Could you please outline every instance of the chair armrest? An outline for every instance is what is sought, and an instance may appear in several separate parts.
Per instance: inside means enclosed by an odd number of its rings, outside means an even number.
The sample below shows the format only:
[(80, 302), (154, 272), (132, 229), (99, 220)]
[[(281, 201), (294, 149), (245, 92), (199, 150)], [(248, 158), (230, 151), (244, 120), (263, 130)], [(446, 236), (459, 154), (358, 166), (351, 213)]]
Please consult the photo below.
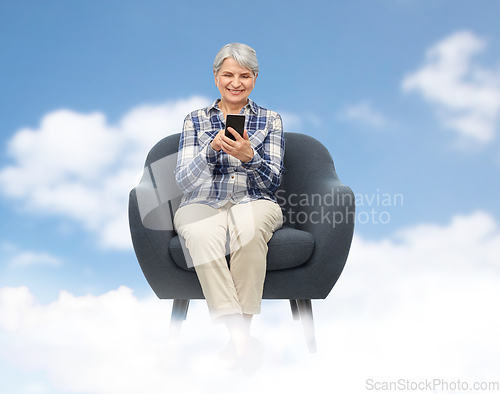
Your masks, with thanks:
[[(340, 182), (337, 177), (332, 175), (329, 179), (307, 181), (302, 190), (315, 190), (310, 196), (309, 204), (305, 204), (305, 196), (302, 200), (303, 205), (297, 205), (289, 208), (296, 209), (295, 217), (296, 219), (295, 228), (309, 232), (314, 236), (315, 244), (312, 256), (307, 263), (299, 268), (303, 270), (304, 281), (316, 287), (318, 294), (318, 298), (326, 298), (338, 279), (345, 265), (350, 248), (355, 224), (355, 196), (351, 189)], [(287, 212), (283, 212), (286, 220)]]
[(141, 268), (148, 282), (158, 297), (163, 299), (180, 298), (192, 299), (197, 298), (203, 298), (199, 283), (195, 274), (190, 272), (185, 271), (178, 267), (173, 260), (169, 250), (170, 239), (176, 235), (175, 231), (171, 230), (152, 230), (145, 227), (142, 222), (138, 206), (136, 191), (134, 189), (130, 192), (129, 199), (129, 223), (134, 250)]

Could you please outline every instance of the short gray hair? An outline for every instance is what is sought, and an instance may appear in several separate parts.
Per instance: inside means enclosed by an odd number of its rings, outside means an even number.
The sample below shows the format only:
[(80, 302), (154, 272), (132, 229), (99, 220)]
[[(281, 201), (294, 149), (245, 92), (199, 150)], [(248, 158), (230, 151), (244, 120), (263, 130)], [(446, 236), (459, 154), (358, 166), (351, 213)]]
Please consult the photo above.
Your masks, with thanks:
[(213, 68), (215, 74), (217, 74), (222, 66), (223, 62), (226, 58), (231, 57), (238, 62), (241, 67), (248, 69), (253, 72), (254, 76), (258, 74), (259, 68), (256, 54), (255, 50), (247, 45), (239, 43), (231, 43), (224, 46), (218, 53), (214, 61)]

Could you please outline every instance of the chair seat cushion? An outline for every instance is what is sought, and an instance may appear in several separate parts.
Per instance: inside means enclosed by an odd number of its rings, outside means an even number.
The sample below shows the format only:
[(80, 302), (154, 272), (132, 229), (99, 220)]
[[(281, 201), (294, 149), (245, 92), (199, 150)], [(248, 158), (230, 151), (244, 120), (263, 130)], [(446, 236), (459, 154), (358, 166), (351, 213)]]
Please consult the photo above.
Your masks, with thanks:
[[(284, 226), (275, 232), (268, 244), (267, 265), (267, 271), (279, 270), (296, 267), (303, 264), (309, 260), (314, 248), (314, 238), (312, 234), (308, 232)], [(169, 249), (175, 263), (180, 267), (186, 270), (195, 271), (192, 267), (188, 268), (183, 252), (179, 236), (174, 236), (170, 241)]]

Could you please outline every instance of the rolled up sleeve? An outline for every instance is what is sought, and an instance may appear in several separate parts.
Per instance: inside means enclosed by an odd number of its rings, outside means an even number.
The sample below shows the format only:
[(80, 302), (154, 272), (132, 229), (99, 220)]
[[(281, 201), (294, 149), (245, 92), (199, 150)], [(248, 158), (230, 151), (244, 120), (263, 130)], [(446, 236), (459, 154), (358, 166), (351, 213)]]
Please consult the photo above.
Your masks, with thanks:
[(206, 143), (204, 146), (200, 146), (198, 133), (194, 126), (190, 114), (185, 119), (179, 145), (177, 164), (175, 172), (175, 176), (178, 187), (186, 194), (194, 190), (212, 176), (212, 173), (218, 159), (218, 153), (211, 147), (210, 143)]
[(278, 113), (274, 117), (269, 119), (269, 130), (261, 148), (257, 150), (254, 149), (254, 156), (250, 161), (242, 164), (246, 171), (249, 179), (254, 185), (260, 189), (268, 191), (272, 193), (276, 191), (280, 185), (284, 167), (283, 161), (285, 145), (282, 120)]

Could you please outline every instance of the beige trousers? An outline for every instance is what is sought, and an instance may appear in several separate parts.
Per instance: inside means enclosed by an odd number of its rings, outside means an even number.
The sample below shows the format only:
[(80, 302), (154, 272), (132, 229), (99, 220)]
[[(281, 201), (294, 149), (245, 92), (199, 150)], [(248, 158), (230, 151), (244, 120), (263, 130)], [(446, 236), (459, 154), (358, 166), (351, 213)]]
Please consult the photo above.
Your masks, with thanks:
[[(260, 314), (263, 287), (266, 269), (267, 244), (274, 232), (282, 226), (283, 220), (281, 208), (276, 202), (261, 199), (241, 204), (229, 203), (218, 209), (199, 203), (185, 205), (176, 212), (174, 220), (175, 228), (185, 245), (190, 256), (186, 256), (186, 261), (192, 261), (208, 305), (212, 321), (217, 323), (219, 317), (230, 314)], [(229, 268), (225, 256), (230, 253), (230, 263)]]

